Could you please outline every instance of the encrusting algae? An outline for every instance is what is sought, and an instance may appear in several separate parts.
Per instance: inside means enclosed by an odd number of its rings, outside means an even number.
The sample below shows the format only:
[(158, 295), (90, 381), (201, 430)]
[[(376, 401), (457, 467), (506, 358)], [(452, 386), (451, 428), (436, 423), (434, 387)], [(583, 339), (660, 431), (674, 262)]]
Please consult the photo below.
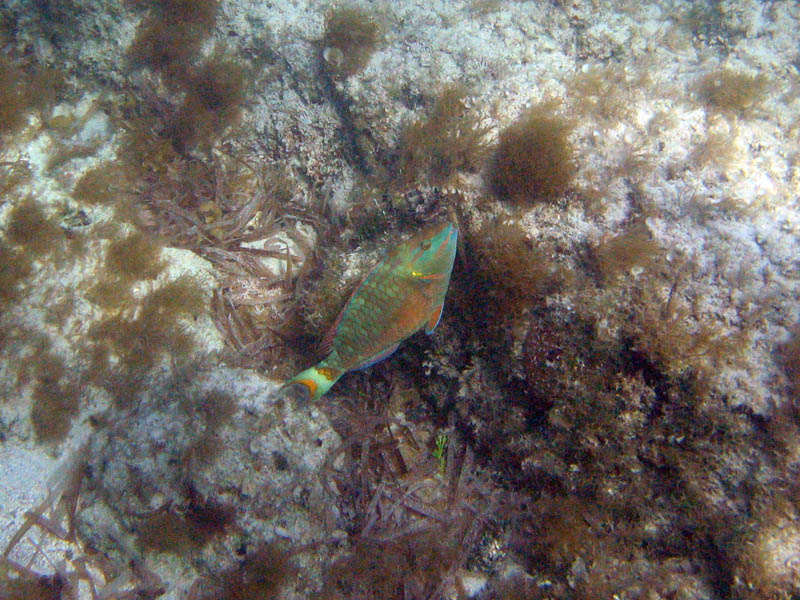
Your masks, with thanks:
[(440, 319), (456, 252), (458, 231), (455, 225), (445, 222), (422, 231), (400, 245), (373, 268), (353, 294), (337, 318), (321, 345), (326, 357), (315, 366), (303, 371), (287, 382), (284, 387), (296, 384), (306, 387), (312, 400), (319, 399), (346, 371), (368, 367), (391, 355), (401, 342), (424, 327), (428, 334), (432, 333)]

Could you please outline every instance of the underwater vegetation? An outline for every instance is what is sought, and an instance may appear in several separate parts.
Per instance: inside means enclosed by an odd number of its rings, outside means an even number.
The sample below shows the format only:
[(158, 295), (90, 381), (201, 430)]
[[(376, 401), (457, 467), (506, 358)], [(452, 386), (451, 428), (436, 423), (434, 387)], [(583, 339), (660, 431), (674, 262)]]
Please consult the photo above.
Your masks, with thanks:
[(557, 111), (557, 105), (553, 103), (543, 103), (531, 107), (514, 122), (502, 130), (488, 168), (487, 181), (490, 189), (498, 198), (520, 204), (532, 204), (557, 200), (568, 190), (576, 174), (576, 165), (574, 159), (574, 149), (568, 138), (573, 128), (571, 122)]
[(315, 43), (319, 53), (318, 72), (323, 94), (330, 103), (340, 122), (341, 141), (345, 156), (362, 175), (370, 175), (374, 167), (372, 134), (369, 125), (354, 113), (354, 100), (343, 84), (351, 76), (363, 70), (372, 55), (382, 40), (382, 32), (377, 20), (364, 9), (346, 4), (332, 7), (326, 14), (324, 35)]
[(392, 184), (404, 190), (416, 184), (444, 186), (451, 182), (458, 172), (475, 172), (480, 169), (489, 153), (490, 147), (487, 138), (491, 128), (467, 104), (468, 91), (463, 86), (452, 85), (445, 88), (436, 98), (430, 114), (407, 126), (401, 135), (396, 151), (398, 158), (394, 168), (398, 176)]
[[(175, 149), (183, 155), (195, 150), (208, 152), (224, 129), (236, 121), (250, 76), (244, 63), (228, 55), (224, 45), (218, 44), (209, 57), (201, 60), (201, 46), (214, 29), (219, 3), (215, 0), (155, 0), (150, 3), (149, 15), (144, 18), (137, 29), (137, 36), (127, 51), (134, 67), (138, 69), (147, 68), (162, 81), (171, 94), (181, 93), (183, 97), (179, 105), (151, 120), (157, 123), (160, 136), (171, 141)], [(150, 98), (155, 105), (172, 104), (175, 100), (162, 98)]]
[(728, 133), (716, 132), (711, 132), (708, 137), (694, 148), (689, 155), (689, 161), (699, 167), (712, 166), (723, 170), (730, 167), (737, 155), (737, 145), (734, 136)]
[(26, 160), (19, 158), (17, 160), (11, 161), (0, 161), (0, 198), (6, 201), (12, 197), (10, 193), (23, 183), (29, 180), (31, 175), (30, 168)]
[(179, 509), (166, 505), (159, 507), (143, 518), (136, 528), (138, 542), (143, 548), (180, 555), (186, 553), (187, 549), (200, 548), (216, 537), (221, 535), (235, 523), (235, 511), (233, 507), (225, 505), (216, 500), (204, 498), (188, 483), (185, 490), (185, 501)]
[[(199, 314), (205, 305), (204, 292), (197, 282), (188, 276), (184, 276), (166, 283), (139, 300), (130, 300), (118, 310), (91, 324), (87, 336), (93, 345), (93, 352), (97, 358), (103, 357), (108, 364), (117, 364), (132, 373), (152, 367), (159, 359), (166, 355), (174, 360), (188, 355), (194, 346), (193, 338), (185, 331), (183, 320)], [(120, 301), (125, 302), (124, 296), (119, 297)]]
[(156, 239), (140, 232), (135, 232), (126, 237), (113, 240), (106, 248), (104, 268), (86, 293), (86, 298), (91, 302), (107, 310), (120, 311), (131, 299), (130, 290), (134, 282), (142, 280), (154, 280), (166, 266), (161, 257), (162, 246)]
[[(769, 554), (797, 538), (797, 491), (785, 468), (774, 482), (759, 465), (787, 463), (798, 431), (795, 411), (758, 415), (721, 394), (712, 381), (721, 365), (737, 365), (751, 345), (752, 319), (738, 314), (715, 315), (704, 302), (698, 267), (662, 247), (645, 226), (644, 189), (631, 184), (630, 213), (618, 228), (580, 244), (551, 233), (570, 218), (556, 201), (571, 193), (578, 170), (571, 119), (590, 119), (602, 129), (631, 117), (627, 93), (641, 85), (638, 75), (612, 63), (582, 72), (567, 84), (566, 107), (538, 104), (501, 131), (496, 147), (486, 145), (491, 133), (466, 88), (446, 85), (384, 151), (387, 177), (354, 201), (347, 215), (332, 215), (323, 207), (326, 192), (300, 182), (280, 143), (255, 142), (235, 127), (251, 93), (254, 68), (221, 45), (206, 58), (200, 52), (215, 28), (218, 2), (149, 1), (129, 56), (140, 77), (124, 84), (125, 101), (102, 106), (126, 132), (116, 160), (96, 166), (75, 181), (57, 160), (51, 165), (87, 213), (114, 207), (115, 223), (97, 227), (100, 268), (79, 291), (96, 316), (79, 351), (89, 370), (77, 377), (46, 343), (22, 375), (34, 403), (31, 417), (36, 441), (56, 443), (70, 428), (88, 384), (104, 391), (113, 409), (87, 419), (98, 433), (114, 422), (119, 436), (146, 393), (157, 408), (174, 401), (188, 424), (180, 447), (158, 440), (141, 452), (173, 467), (159, 476), (175, 488), (152, 506), (147, 472), (130, 461), (121, 499), (136, 497), (147, 509), (127, 514), (133, 551), (109, 546), (116, 570), (106, 565), (106, 581), (132, 580), (129, 597), (157, 598), (168, 586), (147, 570), (148, 560), (186, 560), (201, 576), (187, 593), (189, 599), (282, 597), (288, 591), (327, 598), (465, 598), (464, 569), (487, 576), (486, 598), (714, 597), (759, 598), (797, 592), (793, 561)], [(177, 378), (161, 390), (152, 385), (150, 368), (179, 368), (194, 354), (189, 322), (210, 312), (229, 349), (209, 360), (290, 376), (300, 349), (322, 336), (370, 259), (392, 234), (412, 232), (443, 213), (442, 207), (457, 210), (463, 237), (449, 298), (435, 340), (409, 339), (391, 361), (348, 377), (321, 408), (342, 440), (321, 471), (333, 502), (316, 507), (300, 491), (290, 502), (310, 505), (337, 535), (304, 546), (241, 534), (245, 523), (265, 516), (245, 509), (254, 489), (236, 482), (195, 484), (225, 451), (237, 400), (224, 393), (183, 394), (186, 381)], [(31, 271), (54, 260), (73, 234), (35, 199), (15, 203), (0, 245), (0, 302), (7, 306), (23, 297)], [(329, 9), (321, 41), (322, 69), (334, 88), (363, 69), (382, 40), (379, 21), (372, 12), (348, 7)], [(59, 565), (51, 578), (1, 564), (0, 596), (61, 594), (84, 576)], [(212, 293), (190, 278), (165, 281), (164, 245), (189, 249), (213, 264), (220, 283)], [(741, 100), (719, 90), (749, 82), (725, 76), (696, 93), (712, 109), (747, 114), (765, 98), (763, 90)], [(252, 459), (252, 470), (302, 488), (292, 453), (270, 452)], [(609, 176), (641, 181), (650, 157), (648, 145), (634, 143)], [(470, 184), (480, 172), (492, 194), (473, 206), (470, 194), (398, 188)], [(775, 350), (792, 393), (797, 393), (797, 334)], [(726, 145), (720, 135), (688, 160), (711, 165)], [(86, 471), (83, 501), (96, 500), (108, 479)], [(527, 228), (537, 203), (552, 203), (536, 226), (541, 237)], [(11, 344), (22, 335), (3, 324), (1, 335)], [(321, 564), (320, 591), (306, 567)], [(496, 11), (502, 3), (474, 2), (472, 8)], [(403, 192), (377, 198), (376, 188)], [(527, 573), (501, 582), (498, 573)], [(254, 416), (249, 405), (235, 420)], [(74, 492), (65, 506), (81, 506)]]
[(27, 278), (31, 271), (31, 259), (23, 252), (14, 249), (3, 241), (0, 241), (0, 308), (16, 299), (20, 292), (19, 286)]
[[(729, 553), (735, 576), (735, 594), (745, 600), (794, 597), (800, 592), (800, 582), (797, 577), (797, 545), (800, 540), (800, 518), (796, 501), (792, 502), (783, 494), (770, 494), (764, 490), (755, 494), (754, 502), (755, 512), (753, 521), (742, 534), (734, 539), (734, 546)], [(780, 491), (796, 497), (797, 489), (796, 485)]]
[(635, 224), (617, 235), (605, 238), (592, 249), (593, 257), (597, 262), (597, 266), (601, 275), (607, 283), (621, 277), (629, 277), (633, 268), (648, 268), (662, 255), (663, 251), (659, 244), (654, 240), (643, 224)]
[(67, 583), (60, 574), (38, 576), (34, 574), (25, 574), (14, 578), (8, 578), (4, 581), (0, 579), (0, 593), (5, 600), (61, 600), (62, 594), (67, 587)]
[(363, 70), (382, 39), (380, 27), (376, 21), (366, 10), (352, 6), (341, 5), (331, 9), (326, 16), (324, 35), (320, 42), (324, 66), (334, 79), (346, 78)]
[(651, 281), (644, 281), (641, 287), (633, 292), (634, 296), (632, 319), (623, 327), (623, 331), (634, 339), (635, 348), (650, 358), (667, 375), (685, 374), (689, 369), (698, 374), (702, 375), (723, 364), (734, 364), (739, 361), (750, 343), (750, 329), (745, 322), (741, 326), (730, 328), (721, 326), (713, 318), (699, 316), (693, 309), (691, 298), (692, 290), (685, 287), (687, 271), (692, 265), (682, 265), (669, 272), (673, 278), (671, 287), (665, 296), (660, 286)]
[[(265, 258), (301, 262), (304, 257), (288, 252), (286, 240), (295, 241), (301, 253), (308, 250), (307, 242), (295, 225), (304, 213), (292, 200), (293, 186), (284, 169), (250, 161), (219, 145), (224, 137), (233, 135), (254, 71), (219, 43), (208, 57), (200, 57), (199, 46), (188, 45), (167, 53), (151, 52), (150, 43), (161, 30), (160, 20), (178, 22), (194, 31), (192, 39), (204, 39), (213, 27), (218, 3), (157, 2), (150, 6), (150, 15), (141, 22), (131, 53), (135, 67), (143, 70), (144, 78), (126, 87), (126, 101), (107, 108), (125, 132), (116, 162), (101, 164), (84, 174), (73, 189), (73, 197), (87, 204), (111, 204), (120, 220), (132, 223), (143, 232), (132, 236), (128, 265), (112, 266), (119, 240), (108, 247), (106, 273), (87, 294), (88, 299), (113, 313), (91, 333), (98, 337), (95, 349), (120, 346), (114, 340), (132, 342), (136, 336), (146, 336), (150, 324), (156, 337), (168, 346), (172, 331), (178, 353), (188, 350), (185, 337), (166, 324), (176, 313), (166, 307), (154, 312), (133, 301), (114, 305), (135, 278), (149, 280), (160, 268), (151, 255), (163, 244), (189, 249), (206, 258), (219, 269), (223, 286), (212, 294), (211, 310), (215, 323), (240, 358), (252, 366), (266, 361), (258, 349), (274, 348), (273, 335), (263, 328), (283, 321), (282, 311), (272, 309), (288, 298), (285, 288), (293, 274), (290, 266), (284, 279), (265, 265)], [(142, 321), (140, 317), (156, 319), (163, 312), (162, 326)], [(286, 237), (254, 248), (252, 242), (274, 239), (279, 234)], [(125, 366), (134, 366), (136, 354), (126, 354)], [(168, 91), (165, 95), (153, 79), (160, 76)], [(193, 308), (185, 308), (181, 314), (195, 314)], [(129, 261), (143, 261), (138, 268)]]
[(441, 458), (434, 456), (435, 438), (425, 436), (426, 428), (407, 428), (387, 412), (381, 401), (371, 402), (368, 398), (379, 389), (392, 397), (392, 401), (413, 411), (419, 409), (420, 398), (405, 380), (402, 392), (390, 393), (387, 385), (378, 383), (374, 391), (365, 390), (343, 396), (340, 404), (330, 406), (326, 410), (342, 440), (339, 450), (329, 457), (327, 472), (332, 484), (344, 492), (338, 496), (339, 510), (356, 515), (349, 525), (353, 542), (325, 570), (321, 597), (332, 600), (359, 597), (398, 599), (410, 593), (414, 598), (442, 598), (446, 589), (460, 585), (456, 570), (464, 563), (495, 511), (489, 478), (477, 465), (474, 455), (456, 433), (452, 435)]
[[(250, 68), (242, 61), (231, 56), (223, 45), (218, 45), (210, 56), (198, 64), (183, 67), (179, 73), (168, 72), (160, 74), (181, 99), (177, 104), (174, 96), (160, 97), (147, 88), (133, 92), (132, 102), (142, 102), (141, 106), (134, 108), (131, 114), (125, 115), (122, 124), (127, 132), (127, 142), (123, 151), (124, 155), (150, 158), (144, 166), (156, 167), (159, 162), (161, 170), (173, 158), (163, 143), (170, 142), (173, 151), (183, 156), (196, 152), (206, 155), (226, 130), (237, 122), (252, 74)], [(157, 66), (149, 65), (153, 72)], [(129, 161), (128, 166), (133, 167), (134, 163)]]
[[(50, 490), (45, 500), (26, 513), (25, 519), (4, 549), (0, 557), (0, 597), (11, 600), (61, 600), (67, 598), (78, 598), (79, 590), (97, 590), (95, 573), (90, 572), (90, 567), (100, 570), (106, 582), (116, 581), (115, 585), (125, 585), (131, 592), (131, 597), (153, 600), (166, 592), (158, 576), (149, 570), (141, 557), (132, 552), (127, 557), (130, 561), (122, 573), (112, 566), (108, 560), (100, 560), (95, 549), (81, 540), (77, 519), (80, 503), (86, 492), (85, 482), (87, 477), (86, 446), (78, 448), (76, 454), (55, 472), (50, 482)], [(32, 545), (41, 552), (41, 540), (50, 537), (73, 546), (69, 553), (77, 554), (69, 565), (65, 561), (58, 565), (52, 575), (42, 575), (28, 565), (20, 564), (11, 558), (14, 549), (21, 546)], [(36, 533), (37, 541), (30, 540), (32, 531)]]
[[(153, 366), (175, 369), (192, 357), (196, 345), (187, 327), (193, 319), (208, 312), (210, 292), (188, 275), (164, 282), (164, 245), (188, 247), (220, 267), (220, 328), (242, 345), (239, 360), (264, 363), (275, 338), (260, 325), (282, 321), (283, 315), (263, 314), (288, 297), (286, 287), (299, 270), (306, 233), (295, 226), (303, 214), (292, 201), (293, 189), (284, 169), (259, 164), (255, 168), (239, 156), (223, 150), (212, 158), (207, 153), (238, 119), (251, 73), (247, 66), (220, 49), (203, 59), (176, 47), (158, 53), (159, 18), (178, 31), (192, 30), (188, 42), (203, 38), (210, 22), (196, 2), (163, 2), (150, 5), (152, 19), (146, 17), (132, 56), (143, 77), (123, 90), (134, 102), (102, 103), (102, 109), (123, 129), (122, 146), (113, 162), (101, 163), (75, 180), (64, 177), (81, 209), (93, 237), (92, 250), (102, 253), (96, 272), (87, 275), (77, 289), (59, 289), (65, 308), (44, 307), (44, 318), (74, 344), (75, 361), (65, 361), (44, 341), (33, 358), (19, 351), (28, 366), (14, 389), (30, 396), (33, 439), (48, 448), (64, 439), (87, 398), (99, 401), (99, 409), (85, 421), (99, 432), (141, 404), (152, 388)], [(133, 532), (130, 550), (113, 547), (106, 556), (93, 550), (91, 564), (102, 563), (105, 592), (111, 598), (113, 586), (125, 587), (127, 597), (158, 598), (166, 589), (140, 558), (162, 553), (185, 557), (237, 532), (236, 505), (194, 487), (192, 476), (208, 466), (221, 449), (220, 428), (230, 419), (236, 402), (222, 393), (193, 398), (184, 411), (192, 415), (192, 437), (174, 459), (186, 485), (162, 504), (131, 518)], [(67, 227), (37, 200), (14, 200), (0, 244), (0, 294), (4, 306), (28, 294), (30, 273), (61, 262), (61, 250), (82, 234)], [(278, 589), (267, 572), (272, 568), (276, 581), (292, 572), (292, 565), (278, 561), (282, 553), (251, 545), (243, 566), (234, 561), (220, 565), (206, 598), (262, 598)], [(55, 597), (76, 597), (75, 586), (89, 587), (97, 572), (74, 574), (73, 567), (59, 566), (53, 578), (42, 577), (6, 560), (14, 542), (0, 561), (0, 595), (32, 599)], [(1, 332), (4, 358), (14, 359), (14, 347), (28, 348), (24, 333), (4, 314)], [(25, 175), (22, 162), (0, 164), (0, 184), (11, 193)], [(90, 318), (78, 325), (68, 322), (75, 305), (88, 299)], [(116, 213), (112, 222), (92, 223), (94, 211), (109, 207)], [(277, 273), (264, 264), (267, 257), (287, 264), (286, 272)], [(63, 160), (52, 164), (48, 175), (62, 175)], [(71, 521), (67, 524), (70, 543), (80, 544)], [(111, 561), (119, 561), (123, 572), (112, 572)], [(47, 536), (63, 533), (60, 527), (50, 526)], [(280, 234), (281, 240), (253, 245)], [(293, 237), (301, 242), (289, 249)]]
[(72, 197), (83, 203), (91, 205), (110, 205), (118, 200), (126, 182), (120, 180), (120, 170), (111, 162), (107, 162), (93, 168), (86, 170), (77, 182), (72, 192)]
[(208, 149), (213, 142), (238, 116), (240, 107), (245, 97), (246, 86), (249, 79), (246, 67), (239, 61), (226, 57), (223, 50), (217, 49), (213, 55), (203, 64), (187, 73), (182, 79), (182, 84), (185, 95), (182, 103), (170, 120), (164, 133), (173, 143), (178, 152), (185, 153), (195, 148)]
[(257, 549), (238, 565), (234, 565), (213, 578), (210, 583), (200, 587), (196, 594), (190, 594), (187, 600), (269, 600), (280, 597), (281, 588), (296, 575), (298, 570), (291, 561), (291, 553), (282, 548), (278, 543), (268, 543)]
[(72, 419), (77, 416), (83, 394), (82, 386), (67, 369), (62, 358), (43, 348), (31, 359), (31, 363), (27, 368), (35, 379), (32, 394), (33, 402), (31, 412), (31, 420), (36, 439), (41, 442), (55, 442), (64, 440), (69, 432)]
[(0, 87), (0, 135), (13, 134), (25, 125), (27, 115), (32, 111), (40, 111), (50, 105), (56, 98), (58, 92), (62, 86), (62, 76), (52, 70), (30, 64), (22, 66), (4, 55), (0, 54), (0, 79), (3, 83)]
[(755, 75), (739, 72), (729, 68), (722, 68), (702, 76), (695, 84), (697, 96), (711, 107), (719, 110), (742, 114), (746, 113), (757, 107), (764, 98), (767, 90), (768, 79), (762, 74)]
[[(82, 295), (103, 312), (89, 324), (86, 334), (86, 351), (92, 366), (91, 378), (102, 387), (107, 387), (116, 401), (131, 402), (133, 390), (122, 384), (120, 390), (115, 390), (120, 380), (131, 382), (130, 376), (139, 376), (167, 354), (174, 361), (189, 354), (194, 346), (192, 338), (185, 330), (185, 320), (200, 314), (207, 305), (206, 294), (196, 280), (188, 275), (157, 285), (153, 282), (163, 271), (166, 265), (162, 257), (162, 241), (150, 234), (136, 229), (124, 237), (116, 233), (106, 246), (104, 259), (94, 278), (84, 284)], [(140, 286), (142, 282), (148, 282), (145, 293), (132, 294), (133, 286)], [(102, 181), (107, 178), (106, 167), (101, 167)], [(101, 185), (100, 194), (105, 195), (107, 190)]]
[(578, 73), (568, 82), (567, 93), (572, 108), (584, 116), (591, 116), (598, 124), (611, 125), (628, 117), (633, 107), (633, 100), (637, 91), (643, 89), (647, 84), (647, 71), (630, 70), (616, 63), (602, 66), (593, 66)]
[(454, 539), (442, 544), (442, 536), (447, 536), (448, 532), (444, 527), (442, 531), (433, 530), (422, 535), (409, 535), (385, 542), (364, 541), (356, 546), (348, 557), (333, 564), (328, 572), (326, 586), (321, 596), (324, 600), (342, 600), (355, 597), (390, 598), (401, 598), (412, 587), (415, 591), (414, 596), (422, 598), (435, 597), (447, 572), (462, 550)]
[(790, 335), (787, 341), (780, 345), (777, 350), (777, 355), (785, 373), (792, 391), (795, 395), (800, 394), (800, 325), (795, 325), (790, 331)]
[(45, 215), (41, 208), (34, 200), (29, 198), (16, 204), (10, 212), (5, 234), (9, 242), (22, 247), (28, 256), (39, 257), (46, 256), (56, 252), (63, 247), (63, 243), (66, 239), (62, 230), (49, 219)]
[[(510, 597), (590, 598), (623, 593), (638, 564), (663, 565), (649, 585), (668, 595), (673, 568), (660, 562), (664, 552), (687, 559), (709, 574), (712, 593), (724, 596), (732, 589), (733, 574), (718, 566), (734, 527), (745, 525), (747, 516), (732, 510), (720, 516), (713, 490), (748, 478), (746, 470), (726, 471), (722, 467), (771, 453), (776, 441), (762, 432), (760, 419), (729, 411), (708, 380), (718, 366), (737, 363), (750, 342), (752, 319), (731, 327), (696, 309), (693, 265), (670, 260), (642, 224), (630, 223), (625, 231), (563, 257), (544, 240), (527, 240), (526, 232), (509, 218), (460, 222), (467, 248), (463, 268), (457, 267), (451, 291), (455, 317), (441, 322), (447, 353), (427, 352), (412, 344), (397, 358), (432, 420), (447, 418), (475, 451), (481, 462), (520, 504), (505, 505), (503, 533), (506, 551), (529, 571), (552, 582), (545, 596), (522, 582), (497, 591)], [(563, 276), (537, 290), (530, 280), (537, 258), (536, 250), (543, 250), (542, 264)], [(475, 294), (492, 299), (493, 314), (469, 309)], [(423, 371), (415, 364), (431, 359), (442, 362)], [(696, 459), (715, 447), (715, 459)], [(568, 309), (558, 303), (560, 294), (570, 298)]]
[(161, 253), (162, 247), (158, 240), (139, 232), (135, 232), (127, 237), (112, 241), (107, 248), (105, 266), (106, 272), (124, 280), (133, 280), (154, 279), (165, 268), (165, 264), (161, 259)]
[(218, 0), (154, 0), (143, 4), (149, 5), (149, 13), (142, 21), (137, 29), (136, 36), (128, 51), (129, 56), (136, 66), (149, 66), (156, 71), (164, 72), (168, 81), (173, 78), (181, 79), (184, 71), (198, 53), (203, 42), (211, 33), (215, 25), (218, 6)]
[(551, 255), (552, 249), (546, 245), (533, 240), (521, 224), (510, 218), (499, 217), (496, 221), (484, 221), (477, 230), (468, 234), (469, 248), (473, 251), (476, 271), (487, 284), (487, 294), (496, 302), (503, 314), (526, 308), (536, 300), (540, 300), (560, 290), (571, 278), (569, 270), (560, 267), (557, 261)]

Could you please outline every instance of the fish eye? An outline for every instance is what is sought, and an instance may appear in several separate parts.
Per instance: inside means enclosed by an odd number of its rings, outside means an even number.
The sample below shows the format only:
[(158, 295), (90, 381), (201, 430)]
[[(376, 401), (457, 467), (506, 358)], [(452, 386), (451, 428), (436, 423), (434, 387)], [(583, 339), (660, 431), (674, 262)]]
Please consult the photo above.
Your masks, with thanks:
[(421, 241), (420, 247), (424, 250), (426, 250), (430, 248), (431, 246), (431, 242), (427, 240), (426, 240), (422, 242)]

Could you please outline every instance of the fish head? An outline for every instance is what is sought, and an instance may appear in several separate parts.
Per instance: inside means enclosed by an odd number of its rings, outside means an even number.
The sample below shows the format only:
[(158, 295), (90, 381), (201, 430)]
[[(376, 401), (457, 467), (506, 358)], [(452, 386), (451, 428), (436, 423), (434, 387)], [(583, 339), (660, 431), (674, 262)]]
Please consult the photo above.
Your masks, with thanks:
[(424, 230), (413, 237), (405, 244), (406, 248), (407, 268), (412, 275), (423, 278), (444, 278), (449, 279), (453, 264), (457, 246), (458, 230), (456, 226), (448, 221)]

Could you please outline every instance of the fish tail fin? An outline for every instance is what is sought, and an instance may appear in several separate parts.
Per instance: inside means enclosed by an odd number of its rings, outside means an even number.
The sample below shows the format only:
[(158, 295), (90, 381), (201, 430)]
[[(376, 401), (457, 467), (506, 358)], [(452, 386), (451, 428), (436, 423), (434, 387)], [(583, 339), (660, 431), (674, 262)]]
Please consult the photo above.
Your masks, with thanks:
[(301, 372), (294, 377), (290, 379), (283, 385), (282, 389), (295, 385), (304, 387), (308, 392), (311, 401), (319, 399), (342, 375), (341, 371), (326, 366), (322, 363)]

